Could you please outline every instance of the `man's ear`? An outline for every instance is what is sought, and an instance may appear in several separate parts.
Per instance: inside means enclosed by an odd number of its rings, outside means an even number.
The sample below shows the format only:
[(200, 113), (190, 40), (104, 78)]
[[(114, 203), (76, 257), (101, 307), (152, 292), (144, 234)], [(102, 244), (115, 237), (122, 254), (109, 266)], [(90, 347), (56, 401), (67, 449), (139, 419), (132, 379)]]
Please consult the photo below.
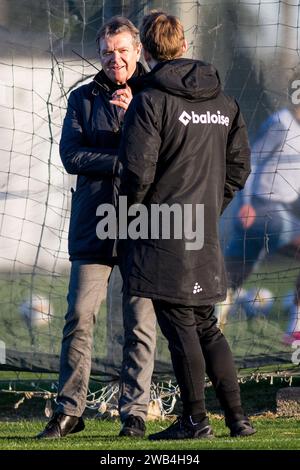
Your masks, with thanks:
[(137, 47), (137, 61), (140, 59), (142, 47), (141, 43), (139, 43)]
[(186, 39), (184, 39), (182, 47), (182, 53), (184, 54), (188, 49), (188, 43)]

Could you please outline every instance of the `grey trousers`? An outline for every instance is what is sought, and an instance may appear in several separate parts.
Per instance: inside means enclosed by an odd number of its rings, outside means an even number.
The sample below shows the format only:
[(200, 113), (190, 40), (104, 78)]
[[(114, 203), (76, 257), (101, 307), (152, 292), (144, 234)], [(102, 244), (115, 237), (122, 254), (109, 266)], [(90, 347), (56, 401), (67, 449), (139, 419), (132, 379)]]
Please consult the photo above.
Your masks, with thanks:
[[(91, 367), (91, 363), (93, 339), (93, 329), (101, 303), (106, 295), (107, 283), (112, 270), (110, 266), (102, 265), (80, 260), (72, 262), (68, 298), (68, 309), (65, 319), (60, 360), (59, 384), (57, 402), (57, 411), (72, 416), (81, 416), (85, 408)], [(151, 300), (137, 297), (129, 297), (124, 295), (123, 302), (124, 343), (120, 385), (119, 409), (122, 422), (130, 413), (146, 419), (150, 395), (150, 386), (153, 369), (156, 339), (156, 318)]]

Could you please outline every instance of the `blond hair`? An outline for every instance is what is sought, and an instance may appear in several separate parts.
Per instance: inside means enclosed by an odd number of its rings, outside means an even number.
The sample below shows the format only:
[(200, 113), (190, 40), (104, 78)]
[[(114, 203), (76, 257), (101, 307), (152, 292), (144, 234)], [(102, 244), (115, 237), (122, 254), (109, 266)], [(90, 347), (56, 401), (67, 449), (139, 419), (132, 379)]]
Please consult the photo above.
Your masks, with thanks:
[(153, 10), (147, 15), (143, 19), (142, 25), (140, 29), (140, 37), (144, 49), (148, 51), (154, 59), (159, 61), (164, 60), (168, 60), (177, 58), (181, 56), (183, 52), (183, 45), (185, 40), (183, 27), (179, 19), (175, 16), (169, 15), (162, 11), (157, 11)]

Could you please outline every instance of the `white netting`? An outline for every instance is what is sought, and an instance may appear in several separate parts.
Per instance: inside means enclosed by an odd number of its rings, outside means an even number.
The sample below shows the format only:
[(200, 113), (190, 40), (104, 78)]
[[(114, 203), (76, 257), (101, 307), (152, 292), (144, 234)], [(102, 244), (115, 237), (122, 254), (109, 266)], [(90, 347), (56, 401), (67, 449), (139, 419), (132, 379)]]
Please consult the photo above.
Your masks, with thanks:
[[(266, 118), (287, 105), (287, 85), (299, 63), (299, 32), (300, 17), (298, 1), (273, 1), (269, 0), (156, 2), (85, 0), (26, 1), (16, 0), (1, 0), (0, 117), (1, 186), (0, 193), (0, 338), (2, 342), (0, 360), (5, 367), (56, 371), (66, 304), (69, 264), (67, 250), (67, 238), (70, 204), (70, 188), (74, 181), (63, 169), (59, 156), (58, 145), (69, 91), (92, 77), (97, 70), (73, 53), (74, 49), (98, 68), (99, 64), (96, 56), (95, 35), (102, 22), (115, 14), (127, 14), (137, 25), (145, 12), (153, 8), (161, 8), (180, 17), (184, 25), (189, 45), (188, 56), (213, 62), (219, 71), (226, 91), (238, 99), (247, 122), (252, 142), (256, 140), (258, 129)], [(295, 283), (299, 269), (298, 245), (300, 229), (296, 215), (294, 224), (283, 230), (293, 232), (285, 251), (276, 250), (245, 282), (227, 301), (234, 307), (228, 318), (220, 313), (236, 356), (241, 367), (291, 362), (291, 342), (283, 342), (282, 338), (290, 319), (296, 326), (298, 319), (294, 299)], [(101, 358), (110, 359), (109, 347), (113, 338), (116, 342), (111, 366), (119, 368), (121, 349), (121, 318), (106, 321), (106, 313), (104, 305), (95, 330), (95, 356), (94, 370), (101, 370)], [(241, 203), (238, 198), (224, 215), (221, 224), (222, 240), (225, 248), (232, 239), (234, 223)], [(281, 168), (293, 194), (299, 195), (299, 190), (289, 179), (300, 168), (286, 159), (284, 168), (276, 165), (271, 168), (275, 176)], [(158, 342), (159, 371), (169, 371), (169, 356), (165, 342)], [(300, 136), (296, 131), (288, 155), (300, 155)], [(248, 261), (245, 250), (238, 269), (243, 271)], [(277, 191), (278, 181), (268, 188), (270, 195)], [(268, 312), (264, 308), (270, 296), (274, 300)], [(282, 299), (292, 300), (285, 311), (281, 303)], [(261, 159), (263, 154), (257, 150), (255, 164)], [(269, 237), (267, 227), (263, 237)]]

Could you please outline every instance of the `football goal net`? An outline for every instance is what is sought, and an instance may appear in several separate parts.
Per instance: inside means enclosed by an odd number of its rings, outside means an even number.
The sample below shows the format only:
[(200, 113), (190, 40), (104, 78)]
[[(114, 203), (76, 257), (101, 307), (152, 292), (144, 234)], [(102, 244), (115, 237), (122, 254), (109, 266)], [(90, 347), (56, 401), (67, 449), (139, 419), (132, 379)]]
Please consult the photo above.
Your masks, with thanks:
[[(70, 268), (67, 245), (71, 197), (70, 188), (76, 185), (75, 176), (68, 175), (62, 165), (59, 154), (59, 142), (69, 94), (75, 88), (91, 80), (100, 68), (95, 41), (96, 32), (105, 20), (114, 15), (127, 15), (138, 27), (144, 14), (155, 8), (177, 15), (183, 23), (189, 46), (187, 57), (213, 63), (219, 72), (224, 90), (238, 100), (248, 128), (252, 150), (252, 174), (245, 189), (226, 210), (220, 221), (221, 241), (228, 271), (229, 288), (226, 301), (215, 308), (219, 323), (231, 345), (240, 376), (249, 370), (252, 377), (262, 374), (296, 373), (300, 358), (296, 351), (300, 343), (299, 282), (300, 264), (300, 78), (299, 59), (300, 37), (300, 8), (297, 0), (256, 0), (150, 1), (84, 0), (2, 0), (0, 4), (0, 110), (1, 187), (0, 192), (0, 370), (57, 373), (64, 320)], [(92, 374), (109, 383), (117, 381), (122, 357), (121, 275), (116, 268), (110, 279), (107, 300), (101, 307), (95, 327)], [(158, 332), (155, 372), (155, 380), (161, 381), (173, 378), (167, 344)]]

